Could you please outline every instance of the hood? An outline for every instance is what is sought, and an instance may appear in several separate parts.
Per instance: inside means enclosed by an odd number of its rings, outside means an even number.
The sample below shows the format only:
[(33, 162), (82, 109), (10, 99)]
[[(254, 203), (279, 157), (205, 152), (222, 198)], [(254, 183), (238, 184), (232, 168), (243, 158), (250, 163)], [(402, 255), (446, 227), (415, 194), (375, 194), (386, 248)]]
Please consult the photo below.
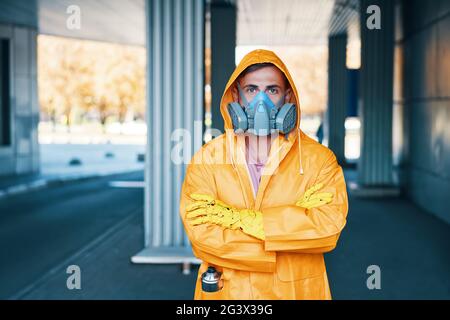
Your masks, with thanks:
[[(221, 101), (220, 108), (221, 114), (224, 120), (224, 127), (227, 138), (231, 146), (231, 140), (235, 140), (230, 136), (235, 136), (232, 124), (231, 118), (228, 113), (227, 106), (230, 103), (234, 101), (232, 94), (232, 87), (239, 75), (248, 67), (254, 64), (263, 63), (271, 63), (284, 73), (290, 85), (293, 94), (291, 96), (290, 103), (295, 103), (297, 114), (296, 128), (291, 131), (285, 138), (292, 143), (297, 139), (298, 147), (298, 159), (300, 171), (300, 174), (303, 174), (302, 158), (301, 153), (301, 132), (300, 128), (301, 110), (297, 90), (290, 74), (286, 67), (279, 57), (272, 51), (261, 49), (251, 51), (251, 52), (244, 56), (244, 57), (232, 74), (225, 88)], [(233, 153), (233, 148), (230, 148), (232, 155)]]
[(227, 110), (227, 105), (233, 101), (232, 90), (231, 90), (234, 83), (241, 73), (248, 67), (254, 64), (263, 63), (271, 63), (283, 72), (289, 83), (293, 94), (289, 102), (295, 104), (297, 111), (297, 119), (296, 128), (300, 128), (300, 120), (301, 116), (300, 107), (297, 90), (290, 74), (286, 67), (279, 57), (274, 52), (267, 50), (259, 49), (249, 52), (241, 61), (232, 74), (226, 86), (221, 100), (220, 107), (221, 114), (224, 120), (224, 125), (225, 129), (233, 129), (232, 122)]

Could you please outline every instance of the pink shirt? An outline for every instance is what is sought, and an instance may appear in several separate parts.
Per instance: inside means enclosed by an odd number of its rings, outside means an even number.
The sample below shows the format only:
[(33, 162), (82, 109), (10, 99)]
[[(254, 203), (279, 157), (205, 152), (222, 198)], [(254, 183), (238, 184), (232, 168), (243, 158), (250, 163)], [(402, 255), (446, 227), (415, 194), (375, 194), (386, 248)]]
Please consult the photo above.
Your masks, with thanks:
[(252, 181), (253, 189), (256, 198), (257, 191), (259, 187), (263, 169), (267, 161), (268, 157), (270, 151), (271, 141), (270, 135), (266, 137), (259, 137), (259, 140), (256, 136), (250, 135), (245, 137), (246, 147), (246, 159), (249, 173)]

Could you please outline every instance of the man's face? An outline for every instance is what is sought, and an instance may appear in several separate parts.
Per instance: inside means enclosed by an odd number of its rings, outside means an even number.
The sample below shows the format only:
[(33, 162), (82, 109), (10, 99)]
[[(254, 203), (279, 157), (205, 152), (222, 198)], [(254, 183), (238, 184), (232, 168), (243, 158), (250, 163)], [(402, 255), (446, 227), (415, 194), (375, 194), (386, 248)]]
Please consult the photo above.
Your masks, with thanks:
[[(286, 86), (285, 79), (283, 74), (276, 66), (268, 66), (248, 73), (240, 79), (239, 83), (242, 89), (244, 95), (247, 101), (251, 101), (260, 91), (264, 91), (274, 104), (278, 103), (283, 96), (285, 96), (284, 102), (290, 101), (291, 89)], [(242, 106), (243, 104), (236, 85), (232, 91), (234, 101), (238, 101)]]

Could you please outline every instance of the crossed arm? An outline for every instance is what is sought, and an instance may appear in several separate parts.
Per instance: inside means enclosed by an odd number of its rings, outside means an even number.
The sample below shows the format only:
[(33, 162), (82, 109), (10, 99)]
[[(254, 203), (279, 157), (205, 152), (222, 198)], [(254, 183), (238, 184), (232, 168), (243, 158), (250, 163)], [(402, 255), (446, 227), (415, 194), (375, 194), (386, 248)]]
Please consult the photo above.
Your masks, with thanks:
[(283, 251), (306, 253), (318, 253), (330, 251), (335, 247), (341, 231), (345, 225), (347, 212), (347, 197), (345, 183), (342, 171), (333, 155), (325, 162), (316, 179), (303, 195), (296, 203), (264, 209), (260, 211), (235, 208), (219, 200), (216, 193), (211, 184), (212, 179), (209, 165), (189, 165), (181, 195), (180, 213), (195, 254), (198, 258), (222, 266), (241, 270), (271, 272), (275, 270), (276, 251)]

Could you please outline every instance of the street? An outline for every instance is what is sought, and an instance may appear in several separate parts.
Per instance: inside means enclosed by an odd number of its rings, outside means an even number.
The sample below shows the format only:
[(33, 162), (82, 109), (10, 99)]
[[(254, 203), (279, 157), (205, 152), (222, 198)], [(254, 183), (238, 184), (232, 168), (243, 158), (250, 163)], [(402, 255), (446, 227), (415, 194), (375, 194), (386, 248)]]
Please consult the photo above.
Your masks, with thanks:
[(0, 201), (0, 242), (1, 246), (0, 255), (0, 299), (9, 297), (39, 278), (112, 227), (130, 216), (141, 221), (143, 201), (143, 188), (112, 188), (108, 186), (108, 181), (119, 180), (128, 180), (135, 181), (143, 179), (143, 172), (124, 174), (53, 187), (7, 198)]

